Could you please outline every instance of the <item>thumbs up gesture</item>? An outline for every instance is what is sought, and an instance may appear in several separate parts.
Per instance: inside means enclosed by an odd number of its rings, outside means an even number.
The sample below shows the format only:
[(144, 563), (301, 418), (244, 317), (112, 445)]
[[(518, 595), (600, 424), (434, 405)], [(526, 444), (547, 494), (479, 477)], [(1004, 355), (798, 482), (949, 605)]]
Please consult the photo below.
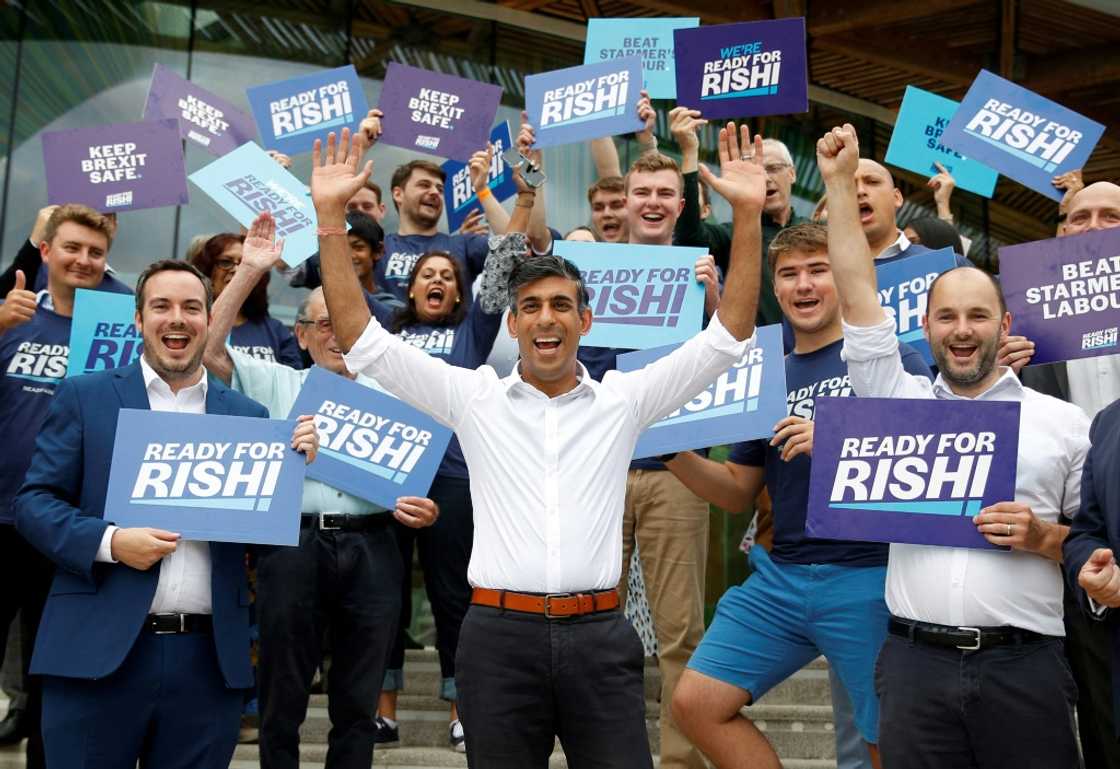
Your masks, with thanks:
[(1110, 548), (1097, 548), (1083, 566), (1078, 576), (1078, 581), (1089, 597), (1098, 604), (1111, 608), (1120, 607), (1120, 569)]
[(15, 286), (6, 296), (4, 302), (0, 307), (0, 332), (3, 332), (29, 321), (35, 314), (37, 305), (35, 292), (26, 290), (26, 277), (22, 270), (16, 270)]

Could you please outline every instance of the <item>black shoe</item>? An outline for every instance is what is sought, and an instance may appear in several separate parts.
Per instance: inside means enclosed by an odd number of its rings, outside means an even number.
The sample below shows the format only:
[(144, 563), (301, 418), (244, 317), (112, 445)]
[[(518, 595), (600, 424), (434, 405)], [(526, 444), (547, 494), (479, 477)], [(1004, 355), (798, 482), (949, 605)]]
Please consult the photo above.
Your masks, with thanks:
[(377, 716), (375, 720), (376, 727), (375, 744), (385, 747), (390, 747), (399, 745), (400, 741), (399, 730), (399, 724), (391, 726), (384, 718)]
[(9, 710), (8, 714), (0, 723), (0, 745), (13, 745), (18, 743), (28, 736), (24, 709), (14, 708)]

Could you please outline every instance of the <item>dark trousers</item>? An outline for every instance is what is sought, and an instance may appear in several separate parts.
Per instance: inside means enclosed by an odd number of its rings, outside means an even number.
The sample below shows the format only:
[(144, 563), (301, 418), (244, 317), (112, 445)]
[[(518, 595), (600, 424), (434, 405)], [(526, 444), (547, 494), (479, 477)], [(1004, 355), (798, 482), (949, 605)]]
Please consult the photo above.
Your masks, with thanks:
[[(440, 515), (433, 526), (415, 530), (398, 524), (396, 533), (403, 561), (407, 570), (411, 565), (414, 542), (417, 548), (437, 633), (437, 648), (443, 682), (440, 696), (448, 700), (455, 700), (455, 656), (459, 641), (460, 628), (470, 602), (471, 589), (466, 577), (473, 543), (473, 511), (468, 480), (436, 475), (428, 496), (440, 506)], [(411, 621), (411, 581), (406, 578), (402, 585), (399, 629), (387, 665), (390, 671), (402, 671), (404, 660), (404, 631)]]
[(30, 734), (26, 748), (27, 769), (43, 769), (45, 765), (42, 736), (40, 732), (41, 698), (41, 683), (38, 678), (28, 675), (34, 640), (54, 571), (53, 565), (20, 536), (13, 525), (0, 523), (0, 585), (4, 586), (0, 591), (0, 650), (5, 649), (8, 630), (17, 614), (21, 616), (22, 669), (21, 674), (26, 686), (25, 720)]
[(220, 669), (211, 633), (160, 635), (143, 630), (120, 668), (105, 679), (89, 680), (44, 676), (43, 681), (43, 732), (49, 769), (135, 769), (138, 759), (141, 769), (227, 769), (236, 746), (243, 690), (226, 688)]
[(571, 769), (652, 769), (646, 725), (643, 683), (644, 651), (636, 632), (620, 611), (608, 612), (552, 621), (540, 616), (471, 605), (462, 627), (457, 657), (458, 703), (465, 732), (468, 764), (472, 769), (544, 769), (558, 736)]
[(305, 718), (313, 676), (322, 658), (323, 631), (331, 631), (332, 661), (328, 676), (328, 713), (331, 721), (326, 762), (328, 769), (370, 768), (376, 730), (373, 720), (390, 646), (396, 631), (403, 568), (387, 513), (373, 529), (357, 532), (320, 531), (316, 524), (301, 527), (299, 547), (277, 547), (262, 551), (258, 560), (257, 608), (260, 631), (259, 682), (261, 711), (260, 758), (262, 769), (289, 769), (299, 766), (299, 727)]
[(1113, 721), (1112, 676), (1112, 631), (1109, 623), (1098, 621), (1088, 617), (1077, 603), (1067, 600), (1065, 606), (1066, 652), (1079, 692), (1077, 706), (1079, 734), (1085, 766), (1091, 769), (1120, 769), (1120, 742), (1117, 738)]
[(994, 647), (975, 652), (919, 644), (891, 634), (879, 654), (875, 685), (880, 698), (880, 752), (885, 769), (1075, 769), (1080, 766), (1073, 716), (1078, 693), (1059, 639)]

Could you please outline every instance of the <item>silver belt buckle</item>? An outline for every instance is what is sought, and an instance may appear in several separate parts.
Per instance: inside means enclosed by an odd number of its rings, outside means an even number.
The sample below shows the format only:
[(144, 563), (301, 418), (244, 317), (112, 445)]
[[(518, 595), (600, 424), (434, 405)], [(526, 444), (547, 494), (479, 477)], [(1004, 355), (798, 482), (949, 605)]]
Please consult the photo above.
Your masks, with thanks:
[(329, 512), (321, 512), (319, 515), (319, 528), (323, 531), (331, 531), (340, 530), (342, 526), (328, 526), (325, 521), (327, 515), (336, 515), (339, 513)]
[(956, 648), (967, 651), (978, 650), (981, 648), (981, 630), (976, 627), (966, 627), (960, 626), (956, 629), (960, 631), (970, 632), (975, 634), (975, 640), (973, 644), (967, 645), (957, 645)]
[(156, 614), (155, 617), (177, 616), (179, 620), (179, 630), (161, 630), (159, 629), (153, 630), (153, 634), (160, 635), (166, 634), (185, 633), (185, 614), (181, 613), (168, 613), (164, 614)]

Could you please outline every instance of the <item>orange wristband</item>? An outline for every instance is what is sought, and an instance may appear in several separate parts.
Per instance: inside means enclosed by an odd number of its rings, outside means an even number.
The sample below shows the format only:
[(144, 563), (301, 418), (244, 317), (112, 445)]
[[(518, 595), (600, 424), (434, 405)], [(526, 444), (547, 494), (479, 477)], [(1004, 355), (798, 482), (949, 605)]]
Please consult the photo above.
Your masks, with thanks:
[(492, 197), (492, 191), (488, 185), (477, 192), (477, 197), (480, 203), (481, 202), (490, 197)]

